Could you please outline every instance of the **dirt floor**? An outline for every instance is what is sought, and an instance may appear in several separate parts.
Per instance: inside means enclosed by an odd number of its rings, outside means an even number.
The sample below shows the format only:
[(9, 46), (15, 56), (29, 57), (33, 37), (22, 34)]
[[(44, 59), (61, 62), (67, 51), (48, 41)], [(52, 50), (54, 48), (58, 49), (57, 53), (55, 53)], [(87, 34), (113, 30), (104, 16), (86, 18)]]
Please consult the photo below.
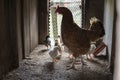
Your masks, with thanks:
[(66, 66), (70, 64), (71, 60), (68, 58), (68, 54), (64, 52), (61, 58), (58, 62), (54, 63), (53, 63), (51, 58), (49, 54), (48, 55), (48, 51), (44, 45), (39, 45), (31, 54), (28, 58), (24, 60), (20, 63), (20, 67), (17, 69), (9, 73), (3, 80), (112, 80), (112, 75), (107, 67), (107, 61), (104, 59), (100, 60), (102, 59), (94, 58), (94, 59), (90, 61), (91, 60), (84, 60), (86, 61), (86, 65), (82, 65), (79, 63), (75, 65), (75, 66), (77, 70), (73, 70), (73, 69), (68, 70), (65, 68), (67, 68)]

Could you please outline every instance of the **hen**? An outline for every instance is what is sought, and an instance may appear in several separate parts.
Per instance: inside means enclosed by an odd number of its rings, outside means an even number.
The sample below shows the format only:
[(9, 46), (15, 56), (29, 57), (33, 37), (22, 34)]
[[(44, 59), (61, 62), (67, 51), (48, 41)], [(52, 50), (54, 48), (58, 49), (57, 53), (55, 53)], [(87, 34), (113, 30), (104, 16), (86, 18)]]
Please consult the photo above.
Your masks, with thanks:
[(92, 20), (91, 23), (90, 30), (86, 30), (81, 28), (74, 22), (72, 13), (71, 12), (68, 8), (64, 7), (60, 7), (58, 6), (55, 12), (60, 14), (64, 17), (62, 17), (61, 28), (61, 35), (64, 46), (65, 45), (73, 52), (73, 56), (75, 59), (73, 61), (71, 66), (70, 67), (70, 68), (74, 68), (74, 64), (77, 57), (81, 55), (87, 54), (87, 53), (90, 49), (91, 42), (93, 42), (104, 36), (105, 34), (104, 28), (101, 22), (97, 19), (90, 19)]

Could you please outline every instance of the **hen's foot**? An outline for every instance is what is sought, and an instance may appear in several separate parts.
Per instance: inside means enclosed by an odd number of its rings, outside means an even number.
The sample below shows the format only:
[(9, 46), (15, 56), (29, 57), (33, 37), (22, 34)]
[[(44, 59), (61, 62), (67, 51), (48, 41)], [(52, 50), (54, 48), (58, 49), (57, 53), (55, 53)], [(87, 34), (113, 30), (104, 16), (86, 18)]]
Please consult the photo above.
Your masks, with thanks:
[(87, 58), (88, 62), (89, 61), (93, 60), (91, 58)]
[(72, 66), (68, 65), (67, 68), (67, 70), (73, 69), (74, 70), (78, 70), (74, 67), (76, 66)]
[(82, 65), (86, 65), (88, 64), (84, 61), (82, 61), (81, 63)]

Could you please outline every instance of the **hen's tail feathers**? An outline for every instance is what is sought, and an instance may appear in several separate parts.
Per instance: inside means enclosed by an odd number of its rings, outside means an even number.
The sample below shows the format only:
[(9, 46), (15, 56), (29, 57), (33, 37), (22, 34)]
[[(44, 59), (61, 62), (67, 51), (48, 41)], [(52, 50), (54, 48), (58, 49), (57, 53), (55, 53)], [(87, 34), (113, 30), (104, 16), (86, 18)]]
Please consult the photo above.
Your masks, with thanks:
[(94, 21), (89, 20), (91, 21), (90, 31), (91, 30), (98, 34), (100, 38), (101, 36), (102, 38), (105, 34), (105, 32), (104, 27), (101, 21), (96, 18)]

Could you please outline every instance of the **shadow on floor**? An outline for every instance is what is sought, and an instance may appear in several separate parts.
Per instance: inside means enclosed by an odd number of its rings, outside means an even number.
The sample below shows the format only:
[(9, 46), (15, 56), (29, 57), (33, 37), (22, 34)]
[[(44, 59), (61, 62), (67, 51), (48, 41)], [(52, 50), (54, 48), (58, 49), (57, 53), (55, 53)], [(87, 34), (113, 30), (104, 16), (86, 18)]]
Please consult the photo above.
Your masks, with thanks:
[(43, 67), (45, 68), (43, 69), (49, 72), (53, 71), (54, 69), (54, 63), (52, 62), (46, 62)]

